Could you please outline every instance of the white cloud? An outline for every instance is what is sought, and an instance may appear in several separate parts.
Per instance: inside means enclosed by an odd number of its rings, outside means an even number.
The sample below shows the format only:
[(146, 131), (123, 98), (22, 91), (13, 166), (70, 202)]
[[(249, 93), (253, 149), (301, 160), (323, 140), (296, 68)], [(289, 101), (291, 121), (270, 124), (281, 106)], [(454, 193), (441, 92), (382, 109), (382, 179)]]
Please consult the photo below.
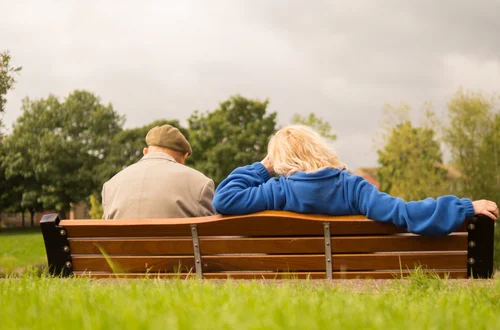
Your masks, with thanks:
[(483, 60), (459, 54), (452, 54), (444, 57), (443, 61), (448, 78), (450, 87), (454, 89), (461, 87), (467, 89), (480, 90), (486, 93), (496, 93), (500, 92), (500, 60)]
[(388, 1), (338, 2), (319, 0), (307, 3), (292, 0), (256, 1), (230, 0), (171, 0), (127, 1), (99, 0), (16, 0), (0, 0), (0, 13), (6, 13), (0, 21), (1, 48), (11, 50), (14, 65), (24, 66), (15, 89), (10, 92), (4, 122), (9, 126), (20, 113), (21, 99), (26, 96), (33, 98), (45, 97), (50, 93), (63, 97), (75, 89), (89, 89), (127, 116), (127, 127), (139, 126), (160, 118), (185, 120), (195, 109), (203, 111), (216, 108), (219, 102), (236, 93), (253, 98), (270, 99), (270, 111), (278, 111), (279, 124), (287, 124), (294, 113), (306, 114), (313, 112), (329, 121), (339, 137), (337, 149), (352, 167), (375, 165), (372, 139), (378, 130), (383, 103), (406, 101), (418, 110), (423, 102), (430, 101), (441, 108), (458, 86), (500, 92), (499, 69), (500, 42), (497, 33), (500, 29), (500, 21), (496, 16), (500, 9), (500, 1), (484, 0), (480, 4), (445, 0), (438, 2), (427, 0), (415, 2)]

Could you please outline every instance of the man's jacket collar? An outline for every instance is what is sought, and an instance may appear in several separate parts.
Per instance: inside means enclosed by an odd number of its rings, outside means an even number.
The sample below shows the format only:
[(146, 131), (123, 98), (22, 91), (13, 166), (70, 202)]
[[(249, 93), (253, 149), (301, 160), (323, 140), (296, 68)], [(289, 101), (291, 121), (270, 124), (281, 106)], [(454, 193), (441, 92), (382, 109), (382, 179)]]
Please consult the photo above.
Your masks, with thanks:
[(162, 152), (151, 152), (153, 153), (149, 153), (143, 156), (140, 161), (151, 159), (162, 159), (167, 160), (172, 162), (177, 163), (173, 157), (172, 156)]

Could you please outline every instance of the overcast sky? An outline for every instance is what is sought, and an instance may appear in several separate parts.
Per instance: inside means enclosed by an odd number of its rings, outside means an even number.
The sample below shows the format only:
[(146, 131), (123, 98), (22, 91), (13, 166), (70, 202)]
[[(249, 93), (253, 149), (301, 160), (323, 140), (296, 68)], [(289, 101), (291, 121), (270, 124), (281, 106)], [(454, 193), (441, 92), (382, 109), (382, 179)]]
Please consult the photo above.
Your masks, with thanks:
[(140, 126), (159, 118), (184, 120), (196, 109), (203, 111), (216, 109), (218, 103), (237, 93), (249, 98), (270, 99), (269, 110), (278, 112), (278, 124), (287, 124), (294, 113), (306, 114), (313, 112), (329, 121), (339, 137), (336, 146), (339, 156), (352, 168), (377, 165), (373, 141), (379, 128), (384, 104), (405, 101), (418, 111), (424, 101), (431, 101), (437, 110), (444, 108), (453, 93), (460, 87), (482, 90), (487, 93), (500, 92), (500, 0), (464, 1), (406, 1), (356, 1), (198, 0), (151, 1), (97, 0), (0, 0), (0, 50), (10, 50), (13, 64), (24, 66), (15, 89), (9, 93), (4, 121), (8, 129), (20, 114), (21, 98), (40, 98), (52, 93), (62, 98), (75, 89), (86, 89), (100, 96), (105, 103), (111, 102), (117, 111), (127, 116), (126, 127)]

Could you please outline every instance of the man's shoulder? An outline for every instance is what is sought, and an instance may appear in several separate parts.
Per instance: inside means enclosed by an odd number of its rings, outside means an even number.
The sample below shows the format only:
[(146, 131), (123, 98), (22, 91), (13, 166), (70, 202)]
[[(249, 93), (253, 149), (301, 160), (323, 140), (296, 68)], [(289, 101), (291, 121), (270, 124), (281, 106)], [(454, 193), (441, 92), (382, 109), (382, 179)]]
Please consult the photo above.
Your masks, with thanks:
[(167, 178), (169, 172), (173, 173), (177, 173), (177, 177), (189, 180), (191, 184), (197, 182), (204, 186), (208, 182), (212, 180), (199, 171), (186, 165), (172, 162), (168, 162), (167, 164), (159, 166), (153, 165), (149, 162), (142, 160), (123, 169), (106, 182), (108, 185), (128, 180), (128, 178), (139, 175), (146, 172), (150, 173), (154, 173), (160, 177), (163, 176)]
[(129, 173), (133, 172), (136, 167), (137, 167), (138, 163), (134, 163), (124, 168), (114, 175), (107, 181), (103, 184), (106, 185), (108, 185), (113, 182), (116, 181), (120, 180), (122, 178), (127, 177)]
[(177, 165), (181, 166), (183, 172), (184, 171), (191, 177), (195, 180), (200, 181), (206, 182), (211, 180), (211, 179), (201, 172), (191, 167), (187, 166), (188, 165), (177, 164)]

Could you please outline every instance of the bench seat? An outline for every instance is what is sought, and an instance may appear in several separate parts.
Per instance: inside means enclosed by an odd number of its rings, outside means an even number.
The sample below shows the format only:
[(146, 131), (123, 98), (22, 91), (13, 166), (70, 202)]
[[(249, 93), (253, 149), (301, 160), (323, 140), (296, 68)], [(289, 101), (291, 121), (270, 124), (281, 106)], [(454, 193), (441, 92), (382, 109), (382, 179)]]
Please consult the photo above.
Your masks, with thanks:
[(458, 278), (490, 278), (493, 272), (493, 220), (483, 216), (467, 219), (457, 231), (445, 237), (427, 237), (410, 234), (392, 225), (373, 221), (363, 216), (325, 216), (276, 211), (265, 211), (259, 213), (237, 216), (218, 216), (178, 219), (105, 220), (60, 220), (57, 214), (45, 215), (40, 222), (47, 253), (49, 268), (52, 274), (63, 276), (116, 277), (208, 278), (275, 279), (302, 278), (321, 279), (380, 278), (396, 278), (405, 276), (419, 268), (431, 271), (443, 277)]

